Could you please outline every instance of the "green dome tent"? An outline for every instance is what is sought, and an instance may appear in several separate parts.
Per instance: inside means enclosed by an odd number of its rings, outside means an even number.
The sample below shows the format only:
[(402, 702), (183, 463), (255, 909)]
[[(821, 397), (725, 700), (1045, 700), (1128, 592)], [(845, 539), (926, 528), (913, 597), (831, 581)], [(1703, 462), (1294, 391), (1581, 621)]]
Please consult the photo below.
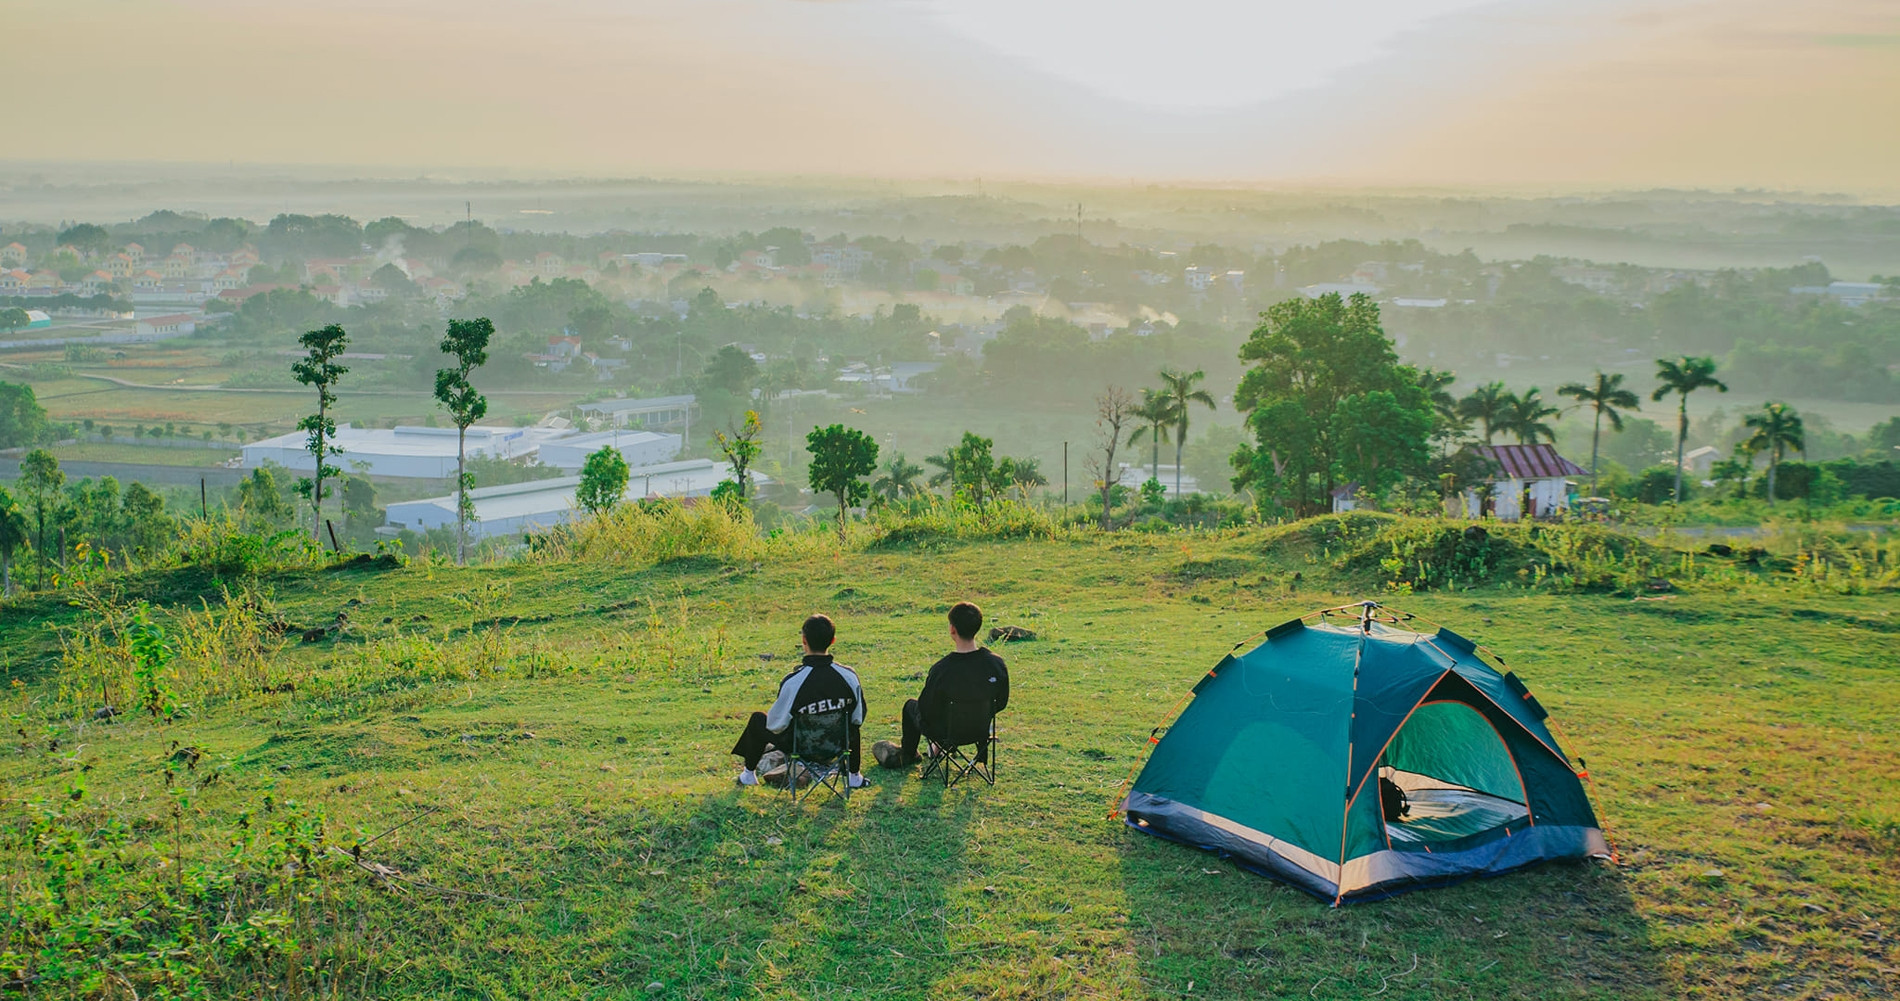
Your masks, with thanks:
[[(1226, 657), (1195, 685), (1190, 703), (1160, 738), (1122, 805), (1127, 823), (1140, 831), (1219, 853), (1252, 870), (1284, 881), (1336, 905), (1520, 869), (1546, 860), (1608, 857), (1609, 851), (1579, 777), (1543, 722), (1547, 714), (1513, 674), (1502, 674), (1480, 658), (1473, 643), (1443, 628), (1429, 635), (1402, 628), (1409, 619), (1368, 602), (1320, 612), (1313, 626), (1298, 618), (1275, 628), (1251, 651)], [(1342, 614), (1350, 624), (1332, 625), (1325, 619)]]

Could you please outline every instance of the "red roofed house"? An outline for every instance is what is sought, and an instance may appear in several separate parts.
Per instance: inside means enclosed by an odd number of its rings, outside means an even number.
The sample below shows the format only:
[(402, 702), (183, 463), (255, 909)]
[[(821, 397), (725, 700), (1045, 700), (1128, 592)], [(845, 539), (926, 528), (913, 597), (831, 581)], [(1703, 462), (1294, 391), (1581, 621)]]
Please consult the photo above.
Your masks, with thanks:
[(241, 289), (219, 291), (218, 299), (233, 306), (239, 306), (247, 300), (258, 295), (279, 289), (295, 287), (274, 283), (261, 283), (248, 286)]
[(78, 281), (78, 287), (84, 294), (93, 295), (109, 292), (115, 284), (113, 277), (104, 271), (96, 270)]
[(1463, 497), (1464, 516), (1471, 518), (1491, 516), (1503, 521), (1514, 521), (1524, 517), (1549, 517), (1569, 506), (1570, 485), (1567, 478), (1588, 476), (1587, 471), (1557, 453), (1552, 444), (1475, 446), (1470, 451), (1494, 464), (1494, 468), (1481, 485), (1466, 488)]
[(27, 248), (18, 242), (12, 242), (0, 248), (0, 268), (7, 268), (18, 267), (24, 264), (28, 253)]
[(16, 269), (7, 271), (0, 271), (0, 292), (14, 293), (23, 289), (29, 276), (25, 271)]

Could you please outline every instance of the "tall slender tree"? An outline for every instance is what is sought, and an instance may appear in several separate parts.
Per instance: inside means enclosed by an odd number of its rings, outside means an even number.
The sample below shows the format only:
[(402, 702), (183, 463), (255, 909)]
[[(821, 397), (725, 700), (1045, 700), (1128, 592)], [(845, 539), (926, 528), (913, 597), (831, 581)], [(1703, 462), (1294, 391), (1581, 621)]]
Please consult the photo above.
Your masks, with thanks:
[(1189, 428), (1189, 409), (1191, 404), (1199, 403), (1211, 410), (1217, 409), (1215, 400), (1205, 389), (1196, 389), (1196, 384), (1206, 377), (1202, 370), (1186, 373), (1163, 369), (1160, 374), (1163, 384), (1162, 392), (1168, 402), (1176, 445), (1175, 497), (1182, 496), (1182, 455)]
[(1111, 385), (1096, 399), (1097, 409), (1098, 444), (1085, 464), (1095, 476), (1102, 503), (1100, 526), (1105, 531), (1111, 527), (1113, 491), (1119, 477), (1119, 469), (1115, 461), (1117, 451), (1121, 443), (1124, 426), (1133, 420), (1136, 406), (1131, 395), (1122, 387)]
[(739, 423), (724, 431), (714, 431), (714, 442), (726, 458), (731, 468), (737, 495), (741, 500), (747, 496), (750, 483), (749, 467), (762, 451), (762, 446), (757, 442), (763, 431), (763, 423), (757, 411), (748, 409)]
[(1772, 505), (1776, 499), (1776, 485), (1778, 466), (1785, 452), (1790, 449), (1805, 452), (1804, 425), (1802, 419), (1794, 409), (1785, 403), (1771, 402), (1765, 405), (1761, 411), (1744, 416), (1744, 425), (1752, 432), (1742, 443), (1743, 448), (1754, 453), (1767, 453), (1769, 461), (1766, 489), (1768, 502)]
[(447, 410), (458, 432), (457, 475), (457, 565), (466, 563), (467, 524), (473, 510), (468, 497), (472, 478), (466, 468), (465, 446), (467, 429), (487, 414), (486, 398), (473, 387), (469, 377), (472, 371), (486, 363), (488, 345), (494, 334), (493, 324), (487, 317), (470, 320), (450, 320), (445, 334), (439, 345), (441, 352), (454, 360), (454, 364), (436, 372), (434, 397)]
[(1568, 383), (1557, 389), (1559, 395), (1576, 399), (1579, 407), (1589, 406), (1594, 411), (1591, 465), (1591, 495), (1597, 495), (1600, 432), (1605, 418), (1609, 421), (1614, 431), (1621, 432), (1623, 425), (1623, 411), (1640, 409), (1640, 398), (1632, 391), (1623, 387), (1624, 375), (1620, 373), (1611, 375), (1598, 371), (1592, 383)]
[(341, 325), (331, 324), (301, 335), (299, 342), (307, 354), (292, 365), (292, 372), (297, 381), (318, 390), (318, 412), (302, 418), (296, 427), (308, 433), (306, 448), (315, 458), (312, 491), (313, 537), (321, 543), (323, 482), (328, 475), (341, 475), (342, 469), (328, 464), (328, 458), (342, 451), (333, 445), (337, 427), (330, 412), (336, 401), (335, 384), (349, 369), (337, 362), (347, 346), (347, 333)]
[(1726, 392), (1729, 387), (1714, 377), (1716, 366), (1713, 358), (1684, 356), (1674, 360), (1657, 359), (1657, 378), (1660, 384), (1652, 393), (1652, 401), (1660, 401), (1673, 392), (1678, 396), (1679, 410), (1673, 501), (1680, 504), (1683, 492), (1683, 452), (1689, 425), (1686, 408), (1688, 394), (1703, 388), (1714, 388), (1720, 392)]
[(1159, 442), (1162, 432), (1172, 427), (1175, 417), (1170, 399), (1165, 391), (1148, 388), (1143, 390), (1143, 401), (1134, 407), (1133, 412), (1136, 422), (1130, 434), (1129, 443), (1134, 445), (1143, 434), (1147, 434), (1151, 439), (1152, 454), (1149, 478), (1159, 479)]
[(16, 500), (4, 487), (0, 487), (0, 598), (12, 594), (11, 568), (14, 554), (29, 541), (28, 528), (24, 513)]
[(26, 455), (21, 464), (20, 486), (27, 495), (34, 511), (37, 536), (36, 548), (38, 571), (37, 587), (45, 589), (46, 546), (46, 530), (48, 517), (59, 500), (59, 491), (66, 478), (56, 458), (46, 449), (36, 449)]
[(1555, 442), (1555, 431), (1545, 420), (1559, 414), (1558, 408), (1547, 405), (1541, 397), (1539, 388), (1532, 387), (1512, 399), (1508, 419), (1508, 431), (1517, 438), (1520, 444), (1533, 445), (1543, 442)]
[(1508, 430), (1516, 405), (1516, 397), (1500, 380), (1479, 386), (1457, 403), (1456, 413), (1468, 420), (1476, 421), (1481, 426), (1485, 445), (1491, 445), (1496, 432)]

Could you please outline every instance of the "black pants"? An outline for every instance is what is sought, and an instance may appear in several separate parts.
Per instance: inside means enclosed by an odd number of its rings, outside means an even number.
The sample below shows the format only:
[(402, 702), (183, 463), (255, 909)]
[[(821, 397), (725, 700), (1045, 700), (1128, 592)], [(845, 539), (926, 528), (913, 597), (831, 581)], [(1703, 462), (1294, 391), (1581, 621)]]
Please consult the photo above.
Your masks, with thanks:
[[(753, 712), (731, 753), (740, 756), (748, 770), (755, 770), (768, 746), (779, 746), (781, 741), (789, 742), (789, 731), (780, 733), (769, 730), (766, 724), (766, 715), (762, 712)], [(853, 724), (849, 728), (849, 772), (856, 773), (860, 771), (861, 750), (860, 725)]]
[[(916, 698), (905, 701), (901, 715), (902, 737), (901, 752), (905, 760), (915, 760), (918, 755), (920, 740), (924, 735), (924, 725), (920, 706)], [(984, 741), (978, 744), (975, 761), (987, 761), (988, 742)]]

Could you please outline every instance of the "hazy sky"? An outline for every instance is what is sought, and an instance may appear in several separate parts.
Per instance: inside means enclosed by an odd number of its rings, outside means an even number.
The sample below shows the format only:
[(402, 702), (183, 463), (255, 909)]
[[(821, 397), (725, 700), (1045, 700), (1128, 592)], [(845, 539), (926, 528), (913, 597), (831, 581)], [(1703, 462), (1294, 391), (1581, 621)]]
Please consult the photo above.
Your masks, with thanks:
[(1884, 193), (1900, 184), (1900, 1), (1886, 0), (1200, 0), (536, 0), (5, 0), (6, 73), (15, 83), (2, 159), (355, 164), (476, 174), (501, 168), (615, 175), (692, 172), (1032, 176), (1559, 188), (1606, 185), (1786, 186)]

